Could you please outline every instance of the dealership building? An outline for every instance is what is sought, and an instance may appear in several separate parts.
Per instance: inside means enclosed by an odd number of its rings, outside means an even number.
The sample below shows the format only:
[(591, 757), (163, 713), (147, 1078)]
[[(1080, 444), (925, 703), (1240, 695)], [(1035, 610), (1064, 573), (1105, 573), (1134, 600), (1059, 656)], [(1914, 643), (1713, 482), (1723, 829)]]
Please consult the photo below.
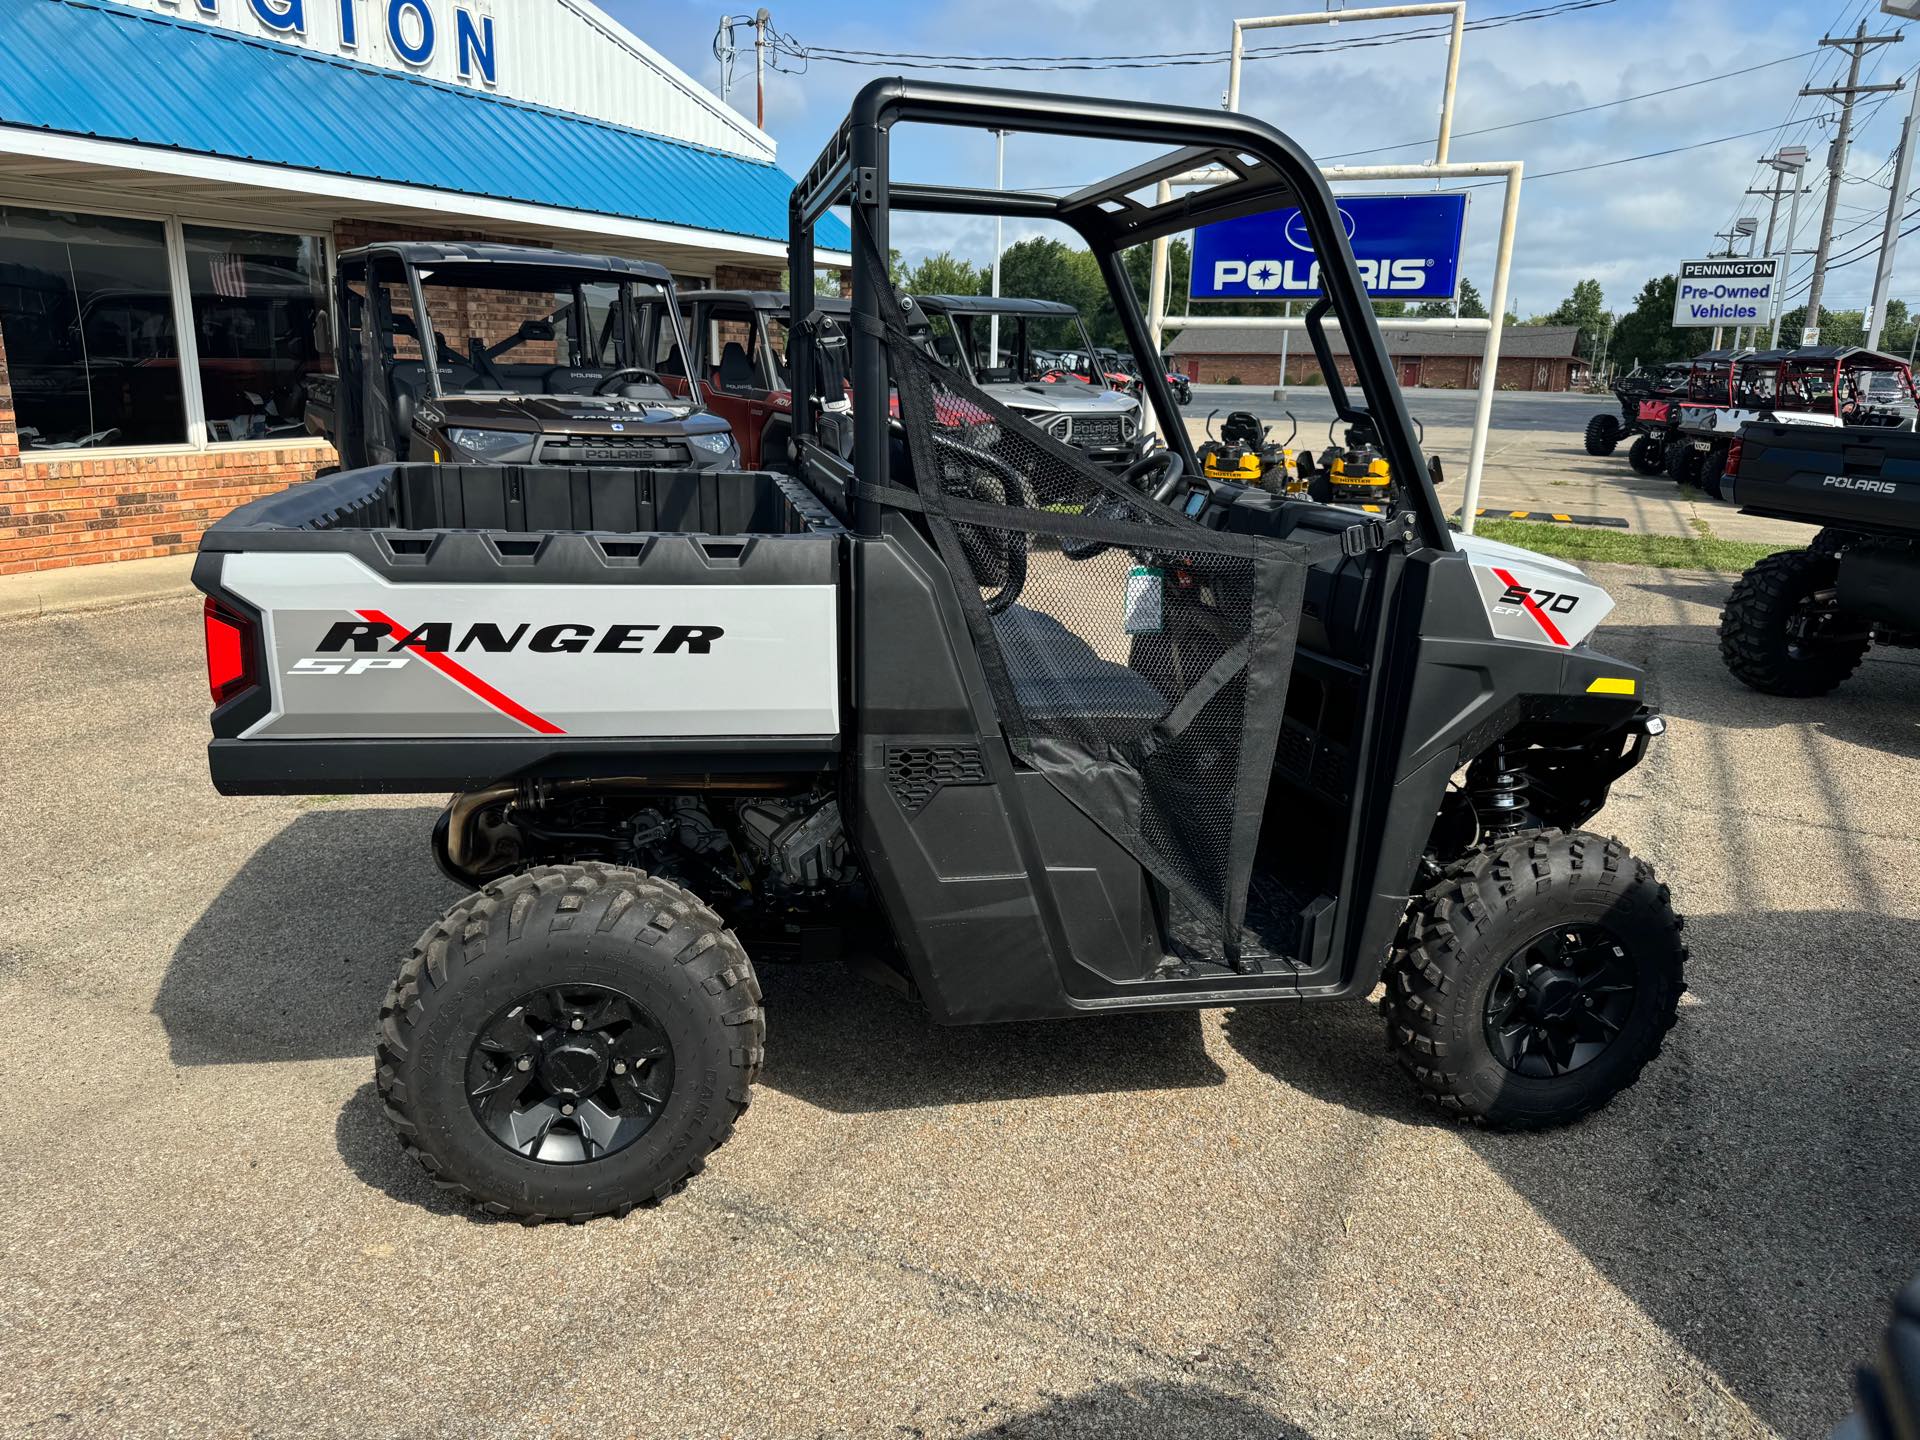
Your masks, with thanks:
[[(1167, 360), (1197, 383), (1275, 386), (1281, 383), (1283, 333), (1270, 325), (1192, 327), (1165, 342)], [(1402, 387), (1478, 388), (1483, 370), (1485, 332), (1394, 328), (1388, 319), (1381, 324), (1382, 337)], [(1512, 325), (1503, 326), (1496, 384), (1502, 390), (1564, 391), (1587, 384), (1591, 366), (1574, 352), (1580, 331), (1574, 326)], [(1286, 385), (1319, 384), (1321, 368), (1303, 336), (1295, 331), (1285, 353)], [(1340, 330), (1330, 327), (1328, 337), (1344, 382), (1355, 383), (1355, 374)], [(1180, 323), (1177, 317), (1168, 318), (1169, 332)]]
[[(789, 178), (778, 168), (772, 139), (586, 0), (6, 0), (0, 60), (0, 574), (185, 551), (222, 512), (334, 463), (332, 448), (304, 432), (304, 376), (333, 370), (329, 325), (319, 323), (338, 251), (380, 239), (495, 240), (658, 260), (685, 286), (777, 287), (784, 265)], [(845, 230), (834, 221), (822, 261), (844, 265)]]

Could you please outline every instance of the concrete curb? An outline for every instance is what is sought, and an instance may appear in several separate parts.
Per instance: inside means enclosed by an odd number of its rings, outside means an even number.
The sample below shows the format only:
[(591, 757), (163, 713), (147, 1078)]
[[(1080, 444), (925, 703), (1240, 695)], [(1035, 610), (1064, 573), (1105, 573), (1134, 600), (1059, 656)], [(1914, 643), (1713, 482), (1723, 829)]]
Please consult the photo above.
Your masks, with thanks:
[(184, 599), (195, 594), (189, 578), (195, 555), (183, 555), (113, 562), (0, 577), (0, 624), (36, 619), (53, 614), (102, 610), (166, 599)]

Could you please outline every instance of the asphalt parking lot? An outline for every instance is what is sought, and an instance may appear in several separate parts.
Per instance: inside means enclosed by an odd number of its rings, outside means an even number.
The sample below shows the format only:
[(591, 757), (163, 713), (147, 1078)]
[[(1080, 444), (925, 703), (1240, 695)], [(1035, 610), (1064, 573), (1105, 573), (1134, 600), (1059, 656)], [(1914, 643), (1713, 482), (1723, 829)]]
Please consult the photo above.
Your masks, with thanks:
[(1691, 992), (1665, 1054), (1636, 1089), (1590, 1123), (1543, 1137), (1484, 1136), (1429, 1119), (1389, 1060), (1371, 1007), (1241, 1011), (948, 1032), (841, 968), (766, 968), (769, 1061), (741, 1131), (683, 1196), (625, 1221), (533, 1229), (469, 1219), (402, 1159), (372, 1098), (373, 1012), (407, 944), (455, 894), (427, 857), (427, 798), (219, 799), (207, 784), (198, 607), (183, 598), (0, 625), (10, 676), (0, 754), (11, 803), (0, 983), (11, 1121), (0, 1198), (0, 1430), (25, 1434), (494, 1434), (694, 1436), (1728, 1436), (1821, 1434), (1847, 1409), (1849, 1371), (1873, 1347), (1889, 1296), (1920, 1264), (1920, 993), (1911, 982), (1920, 864), (1920, 656), (1879, 653), (1833, 698), (1795, 703), (1744, 692), (1720, 668), (1711, 630), (1726, 581), (1681, 571), (1600, 570), (1621, 605), (1598, 643), (1654, 667), (1672, 729), (1597, 822), (1655, 861), (1689, 919)]

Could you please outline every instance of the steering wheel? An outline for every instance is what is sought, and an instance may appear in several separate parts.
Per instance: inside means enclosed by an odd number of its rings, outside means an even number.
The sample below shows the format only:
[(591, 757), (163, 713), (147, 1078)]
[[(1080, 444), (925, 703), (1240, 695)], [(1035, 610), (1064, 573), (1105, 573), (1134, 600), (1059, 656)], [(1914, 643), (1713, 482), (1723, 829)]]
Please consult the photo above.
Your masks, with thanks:
[(1029, 533), (1017, 527), (1014, 507), (1034, 508), (1031, 494), (1020, 474), (1004, 461), (952, 437), (936, 432), (933, 437), (935, 448), (954, 463), (942, 463), (939, 483), (942, 492), (955, 498), (1009, 507), (1008, 528), (990, 527), (964, 521), (955, 521), (969, 568), (981, 592), (982, 603), (988, 614), (999, 614), (1016, 603), (1028, 574)]
[(593, 388), (592, 395), (603, 397), (614, 383), (630, 376), (643, 379), (652, 378), (654, 373), (638, 366), (628, 366), (619, 369), (602, 378)]
[[(1175, 494), (1185, 473), (1184, 459), (1178, 450), (1167, 448), (1150, 453), (1129, 465), (1119, 478), (1131, 488), (1149, 494), (1155, 503), (1164, 504)], [(1147, 478), (1162, 468), (1166, 473), (1149, 489)]]
[[(1166, 449), (1151, 453), (1132, 463), (1118, 478), (1131, 489), (1149, 494), (1154, 503), (1165, 504), (1177, 490), (1185, 474), (1184, 460), (1178, 451)], [(1082, 510), (1083, 517), (1124, 522), (1132, 518), (1134, 510), (1127, 502), (1117, 497), (1103, 495)], [(1107, 542), (1061, 539), (1061, 551), (1068, 560), (1080, 561), (1093, 558), (1111, 548)], [(1147, 482), (1158, 471), (1166, 472), (1149, 490)]]

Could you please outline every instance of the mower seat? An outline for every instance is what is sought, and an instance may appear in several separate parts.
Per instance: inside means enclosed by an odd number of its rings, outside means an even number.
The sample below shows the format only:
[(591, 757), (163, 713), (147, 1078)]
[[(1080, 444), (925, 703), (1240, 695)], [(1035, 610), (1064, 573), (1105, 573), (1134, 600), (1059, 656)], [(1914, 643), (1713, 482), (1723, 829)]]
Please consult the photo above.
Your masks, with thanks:
[(1031, 720), (1080, 720), (1115, 740), (1140, 735), (1166, 713), (1170, 702), (1143, 676), (1126, 665), (1102, 659), (1087, 642), (1051, 616), (1017, 604), (992, 618), (1021, 711)]

